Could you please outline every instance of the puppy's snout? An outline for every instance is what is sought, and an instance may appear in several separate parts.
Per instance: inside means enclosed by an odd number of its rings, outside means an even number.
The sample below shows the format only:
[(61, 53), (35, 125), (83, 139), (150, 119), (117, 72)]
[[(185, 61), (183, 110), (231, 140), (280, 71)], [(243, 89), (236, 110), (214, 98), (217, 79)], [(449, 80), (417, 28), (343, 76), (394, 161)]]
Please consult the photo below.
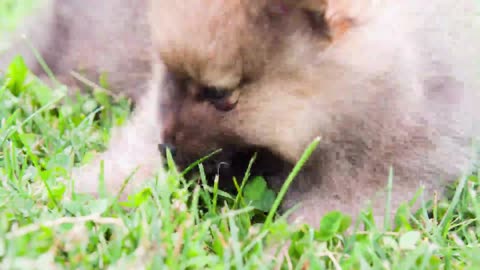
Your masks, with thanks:
[(167, 149), (169, 150), (172, 155), (172, 157), (175, 157), (176, 153), (176, 149), (175, 145), (176, 141), (175, 126), (175, 122), (172, 113), (166, 113), (164, 118), (163, 121), (163, 126), (162, 135), (164, 143), (162, 143), (158, 145), (158, 149), (163, 157), (166, 157)]
[(166, 157), (167, 153), (167, 149), (169, 150), (173, 158), (176, 154), (176, 147), (171, 144), (167, 143), (163, 143), (158, 145), (158, 148), (160, 152), (163, 157)]

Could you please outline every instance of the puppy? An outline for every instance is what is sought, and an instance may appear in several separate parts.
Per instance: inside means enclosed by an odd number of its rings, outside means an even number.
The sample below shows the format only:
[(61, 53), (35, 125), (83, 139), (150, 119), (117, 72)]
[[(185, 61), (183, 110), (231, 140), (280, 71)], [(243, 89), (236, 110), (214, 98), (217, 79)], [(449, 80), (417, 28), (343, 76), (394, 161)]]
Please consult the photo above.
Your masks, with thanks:
[[(17, 30), (8, 37), (10, 45), (6, 51), (0, 51), (0, 71), (5, 70), (14, 56), (21, 55), (32, 72), (51, 85), (54, 83), (47, 75), (34, 54), (32, 46), (36, 49), (56, 78), (59, 82), (70, 86), (71, 90), (82, 89), (86, 86), (81, 80), (87, 79), (91, 83), (99, 84), (100, 76), (104, 75), (108, 83), (108, 89), (115, 94), (124, 94), (135, 101), (143, 94), (148, 86), (147, 82), (151, 76), (150, 59), (150, 43), (147, 10), (147, 0), (108, 0), (104, 1), (86, 0), (43, 0), (38, 3), (27, 18), (22, 22)], [(80, 74), (83, 78), (76, 78), (72, 75), (72, 71)]]
[(180, 169), (217, 149), (222, 149), (221, 153), (212, 157), (206, 168), (207, 173), (216, 174), (220, 163), (229, 163), (229, 168), (220, 170), (221, 181), (231, 181), (231, 176), (242, 177), (253, 153), (258, 154), (252, 174), (264, 175), (273, 187), (279, 188), (309, 143), (320, 136), (321, 142), (290, 188), (281, 208), (287, 210), (299, 202), (300, 206), (290, 217), (291, 222), (298, 220), (316, 226), (324, 214), (333, 210), (340, 210), (356, 219), (361, 209), (370, 205), (377, 223), (383, 221), (387, 196), (385, 190), (390, 170), (394, 174), (390, 216), (400, 204), (412, 198), (421, 186), (427, 199), (436, 191), (441, 192), (445, 184), (470, 171), (475, 162), (472, 141), (478, 133), (477, 123), (479, 115), (474, 106), (479, 103), (480, 79), (478, 67), (480, 56), (480, 31), (478, 11), (473, 0), (440, 0), (432, 2), (417, 1), (325, 0), (263, 0), (209, 1), (208, 5), (199, 0), (163, 1), (151, 0), (149, 9), (152, 47), (153, 78), (149, 95), (141, 104), (133, 118), (106, 152), (94, 162), (75, 173), (78, 190), (95, 193), (99, 159), (106, 162), (105, 176), (111, 190), (115, 190), (136, 164), (143, 168), (134, 182), (138, 183), (151, 176), (161, 162), (156, 150), (156, 143), (175, 151), (175, 160)]
[[(157, 1), (153, 3), (152, 39), (158, 58), (164, 62), (167, 70), (160, 103), (164, 142), (175, 146), (177, 163), (182, 167), (215, 149), (222, 148), (225, 153), (217, 157), (219, 162), (229, 162), (232, 168), (246, 169), (244, 154), (259, 151), (257, 171), (272, 179), (284, 180), (308, 144), (319, 135), (322, 139), (318, 149), (297, 178), (283, 206), (287, 209), (300, 201), (302, 207), (291, 218), (303, 217), (306, 222), (315, 225), (326, 211), (337, 210), (355, 216), (367, 201), (371, 200), (374, 214), (379, 220), (383, 218), (385, 199), (381, 192), (386, 184), (390, 166), (394, 173), (392, 209), (411, 197), (423, 184), (427, 195), (440, 188), (443, 181), (453, 180), (471, 166), (471, 140), (476, 134), (474, 124), (479, 115), (472, 108), (478, 101), (479, 81), (476, 71), (479, 43), (474, 31), (479, 29), (475, 22), (473, 1), (438, 1), (426, 4), (416, 1), (393, 2), (353, 1), (213, 1), (207, 7), (194, 0), (180, 4), (173, 1)], [(242, 170), (225, 174), (240, 175)]]

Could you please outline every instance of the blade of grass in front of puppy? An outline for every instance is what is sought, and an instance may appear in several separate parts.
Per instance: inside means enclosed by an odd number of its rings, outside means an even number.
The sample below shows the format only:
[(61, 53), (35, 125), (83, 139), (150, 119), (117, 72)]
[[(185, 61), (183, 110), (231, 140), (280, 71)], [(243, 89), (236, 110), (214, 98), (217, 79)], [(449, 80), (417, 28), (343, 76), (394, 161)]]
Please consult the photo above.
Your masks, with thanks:
[(210, 154), (196, 161), (187, 167), (181, 174), (181, 176), (183, 176), (191, 170), (196, 166), (201, 163), (205, 160), (218, 153), (222, 151), (222, 149), (218, 149)]
[(30, 48), (36, 59), (38, 63), (51, 80), (54, 81), (57, 86), (61, 85), (61, 84), (57, 79), (52, 71), (45, 61), (41, 54), (28, 38), (25, 36), (24, 35), (24, 40)]
[(263, 229), (267, 228), (271, 223), (275, 214), (279, 207), (281, 202), (294, 178), (297, 176), (301, 169), (308, 160), (318, 145), (320, 141), (320, 137), (316, 137), (310, 145), (306, 149), (297, 163), (287, 178), (276, 198), (263, 226)]
[(444, 238), (447, 234), (449, 228), (450, 223), (453, 219), (454, 210), (455, 210), (460, 200), (462, 192), (464, 191), (468, 177), (467, 175), (463, 174), (460, 179), (453, 198), (450, 204), (439, 225), (439, 227), (442, 231), (442, 235)]
[[(208, 208), (210, 212), (215, 213), (215, 211), (212, 207), (212, 200), (209, 192), (202, 192), (201, 195), (203, 199), (207, 205), (207, 209)], [(208, 185), (205, 173), (204, 168), (202, 164), (199, 164), (199, 167), (200, 179), (202, 183), (202, 187), (205, 191)]]
[(176, 175), (179, 172), (176, 170), (176, 166), (171, 152), (170, 149), (167, 148), (166, 151), (166, 157), (168, 170), (172, 172), (175, 172)]
[(255, 160), (256, 160), (257, 154), (256, 152), (255, 152), (250, 161), (243, 179), (241, 184), (238, 188), (236, 183), (235, 187), (237, 188), (237, 196), (236, 196), (233, 208), (236, 209), (240, 200), (242, 197), (243, 189), (246, 183), (250, 176), (251, 168), (252, 167)]
[(121, 186), (119, 190), (111, 202), (110, 208), (111, 207), (115, 204), (114, 203), (119, 201), (121, 196), (125, 189), (128, 184), (133, 177), (136, 172), (138, 171), (139, 167), (137, 166), (123, 181)]
[(214, 180), (213, 195), (213, 208), (215, 214), (216, 212), (217, 207), (218, 193), (218, 189), (219, 179), (218, 175), (217, 175)]
[(384, 221), (384, 229), (385, 231), (390, 230), (391, 207), (391, 201), (393, 185), (393, 178), (394, 174), (393, 169), (394, 168), (390, 167), (389, 172), (388, 182), (387, 189), (387, 195), (385, 212)]

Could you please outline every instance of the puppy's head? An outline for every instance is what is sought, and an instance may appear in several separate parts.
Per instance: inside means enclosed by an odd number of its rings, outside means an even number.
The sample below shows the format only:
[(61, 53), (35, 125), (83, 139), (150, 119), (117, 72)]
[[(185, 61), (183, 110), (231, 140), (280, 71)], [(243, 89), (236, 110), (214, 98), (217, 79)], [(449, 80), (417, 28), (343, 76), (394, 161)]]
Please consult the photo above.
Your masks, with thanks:
[(212, 164), (205, 169), (215, 173), (220, 162), (228, 163), (234, 174), (243, 174), (253, 153), (258, 152), (257, 169), (266, 174), (281, 171), (279, 166), (289, 167), (296, 162), (305, 148), (313, 139), (321, 134), (321, 126), (329, 124), (330, 118), (317, 114), (320, 107), (329, 112), (338, 94), (331, 84), (335, 84), (335, 76), (344, 74), (332, 64), (323, 64), (322, 59), (335, 43), (342, 44), (343, 37), (359, 22), (354, 14), (357, 7), (337, 1), (239, 0), (225, 1), (221, 0), (203, 1), (196, 0), (174, 1), (154, 1), (151, 8), (152, 37), (155, 50), (154, 56), (165, 68), (162, 78), (160, 105), (164, 142), (176, 147), (176, 165), (185, 166), (218, 149), (222, 149), (221, 153), (212, 158)]

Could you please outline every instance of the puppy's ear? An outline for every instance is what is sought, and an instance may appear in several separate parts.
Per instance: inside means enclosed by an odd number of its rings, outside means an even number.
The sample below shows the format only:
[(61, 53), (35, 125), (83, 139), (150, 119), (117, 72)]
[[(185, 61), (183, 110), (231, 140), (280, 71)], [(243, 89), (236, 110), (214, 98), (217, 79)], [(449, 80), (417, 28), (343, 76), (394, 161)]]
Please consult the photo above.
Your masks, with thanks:
[(361, 22), (363, 16), (371, 7), (371, 0), (301, 0), (297, 2), (297, 7), (303, 10), (308, 17), (312, 27), (316, 31), (322, 34), (327, 34), (332, 40), (336, 40), (346, 33), (352, 28)]

